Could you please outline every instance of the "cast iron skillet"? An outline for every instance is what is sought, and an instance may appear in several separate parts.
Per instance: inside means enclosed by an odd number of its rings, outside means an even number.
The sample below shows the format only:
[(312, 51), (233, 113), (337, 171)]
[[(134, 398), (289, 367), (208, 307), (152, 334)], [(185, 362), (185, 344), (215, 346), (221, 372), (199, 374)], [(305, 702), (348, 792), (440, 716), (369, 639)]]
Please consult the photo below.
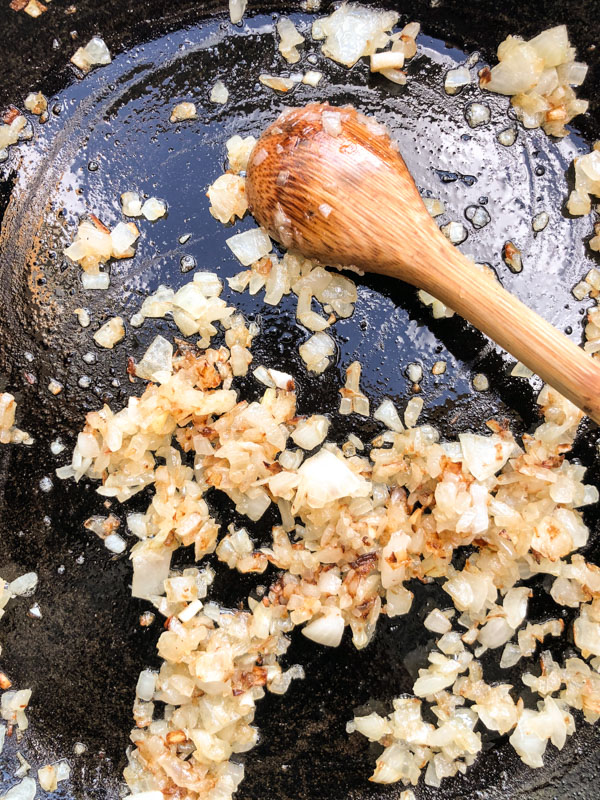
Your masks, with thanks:
[[(30, 569), (40, 573), (36, 597), (13, 601), (2, 621), (3, 666), (18, 687), (33, 687), (29, 730), (19, 747), (34, 768), (61, 757), (70, 758), (73, 779), (53, 797), (101, 799), (119, 797), (137, 673), (152, 664), (161, 621), (142, 629), (138, 621), (147, 604), (130, 598), (128, 558), (111, 558), (101, 543), (82, 528), (86, 517), (106, 511), (91, 485), (54, 482), (52, 492), (42, 492), (39, 481), (68, 459), (50, 455), (49, 443), (58, 437), (70, 448), (86, 412), (104, 401), (119, 406), (142, 386), (130, 384), (125, 371), (128, 355), (138, 359), (157, 331), (173, 336), (173, 326), (164, 321), (135, 330), (113, 352), (96, 349), (90, 334), (108, 317), (120, 312), (128, 320), (147, 292), (162, 282), (177, 286), (191, 278), (181, 273), (180, 257), (191, 254), (200, 266), (230, 276), (238, 269), (223, 241), (231, 233), (209, 217), (204, 189), (222, 169), (224, 140), (234, 133), (256, 133), (286, 105), (327, 98), (338, 104), (352, 102), (392, 126), (420, 189), (447, 202), (447, 219), (463, 219), (470, 232), (463, 251), (492, 265), (505, 285), (579, 342), (585, 310), (569, 290), (596, 261), (584, 242), (591, 232), (591, 219), (570, 220), (560, 213), (572, 180), (571, 159), (600, 128), (597, 8), (590, 2), (492, 2), (406, 2), (400, 9), (404, 21), (419, 20), (424, 27), (423, 52), (410, 65), (408, 87), (396, 87), (370, 75), (364, 62), (350, 71), (318, 58), (326, 77), (317, 90), (299, 86), (292, 97), (280, 97), (256, 83), (258, 74), (286, 69), (273, 47), (273, 13), (288, 6), (252, 6), (244, 27), (232, 27), (218, 4), (78, 0), (74, 13), (65, 0), (56, 0), (38, 21), (3, 7), (0, 28), (0, 105), (19, 104), (30, 89), (42, 89), (50, 99), (50, 122), (35, 126), (35, 141), (14, 150), (0, 173), (0, 337), (0, 386), (18, 395), (20, 423), (37, 438), (33, 448), (3, 446), (0, 452), (0, 574), (9, 580)], [(292, 371), (298, 378), (300, 411), (336, 412), (343, 369), (356, 357), (365, 365), (363, 384), (375, 405), (386, 394), (403, 406), (411, 392), (403, 370), (411, 360), (424, 364), (425, 417), (450, 437), (464, 430), (480, 431), (490, 416), (505, 417), (519, 434), (538, 420), (534, 399), (540, 383), (508, 377), (513, 362), (458, 318), (434, 321), (406, 285), (371, 276), (361, 279), (355, 316), (336, 325), (337, 364), (317, 379), (305, 374), (296, 347), (308, 334), (295, 324), (291, 301), (274, 310), (255, 297), (226, 295), (262, 326), (254, 361)], [(283, 697), (268, 697), (259, 704), (260, 745), (246, 756), (246, 777), (238, 797), (326, 800), (399, 797), (401, 787), (378, 787), (366, 781), (378, 751), (360, 736), (345, 734), (345, 723), (361, 705), (378, 700), (384, 710), (393, 696), (407, 690), (430, 645), (420, 621), (441, 595), (436, 587), (416, 588), (415, 611), (406, 619), (382, 620), (373, 644), (358, 654), (347, 639), (333, 652), (295, 636), (286, 661), (304, 663), (308, 675)], [(528, 36), (563, 21), (591, 70), (581, 95), (591, 99), (591, 110), (568, 141), (557, 144), (538, 131), (520, 133), (512, 149), (497, 146), (495, 135), (509, 124), (505, 98), (484, 97), (492, 109), (492, 125), (472, 132), (463, 119), (465, 101), (481, 98), (474, 87), (451, 99), (440, 90), (445, 69), (477, 48), (486, 60), (509, 32)], [(419, 798), (598, 798), (598, 729), (582, 725), (560, 753), (549, 745), (544, 770), (524, 768), (503, 738), (486, 738), (486, 751), (466, 776), (444, 781), (441, 790), (419, 787)], [(136, 258), (113, 265), (109, 292), (84, 293), (76, 269), (61, 256), (81, 214), (92, 210), (108, 225), (119, 220), (118, 194), (131, 187), (168, 200), (168, 219), (144, 224)], [(115, 62), (80, 81), (67, 62), (76, 47), (98, 33), (107, 41)], [(242, 602), (259, 581), (219, 568), (213, 596), (226, 604)], [(574, 451), (598, 482), (595, 427), (585, 422)], [(168, 121), (170, 106), (192, 98), (200, 108), (200, 121), (174, 127)], [(525, 268), (520, 276), (509, 273), (499, 254), (508, 237), (522, 246)], [(14, 784), (16, 742), (12, 736), (2, 756), (1, 791)], [(353, 430), (367, 440), (378, 429), (368, 420), (349, 418), (336, 423), (336, 436)], [(531, 617), (539, 620), (558, 613), (537, 579)], [(485, 205), (493, 221), (477, 233), (462, 216), (466, 206)], [(226, 107), (210, 105), (206, 97), (217, 76), (225, 80), (232, 95)], [(547, 230), (534, 238), (530, 217), (544, 208), (552, 215)], [(222, 497), (209, 498), (222, 519), (242, 523)], [(585, 513), (593, 532), (587, 556), (596, 561), (598, 513)], [(93, 325), (83, 331), (71, 312), (82, 305), (90, 309)], [(251, 531), (264, 544), (275, 517), (268, 514)], [(490, 378), (490, 392), (472, 392), (473, 373), (482, 371)], [(438, 358), (449, 362), (446, 376), (435, 378), (429, 370)], [(45, 388), (52, 376), (66, 386), (56, 398)], [(568, 638), (550, 648), (562, 658), (572, 646)], [(239, 388), (250, 398), (259, 390), (249, 378)], [(33, 602), (40, 604), (42, 620), (27, 616)], [(143, 508), (148, 498), (136, 497), (126, 510)], [(86, 755), (74, 757), (73, 744), (86, 743)], [(309, 39), (304, 55), (320, 51)], [(507, 678), (519, 686), (518, 670)], [(180, 550), (180, 564), (192, 557)], [(92, 352), (95, 364), (81, 357)]]

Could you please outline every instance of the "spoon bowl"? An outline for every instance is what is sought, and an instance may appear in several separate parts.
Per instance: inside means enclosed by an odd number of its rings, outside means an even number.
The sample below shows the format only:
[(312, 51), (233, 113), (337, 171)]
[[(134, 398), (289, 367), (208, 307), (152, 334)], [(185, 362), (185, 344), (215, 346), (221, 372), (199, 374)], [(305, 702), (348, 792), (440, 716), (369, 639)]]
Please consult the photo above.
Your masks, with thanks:
[(249, 158), (246, 187), (249, 209), (261, 226), (285, 247), (329, 265), (348, 266), (397, 277), (429, 292), (478, 328), (570, 400), (595, 421), (600, 424), (600, 365), (550, 324), (501, 287), (498, 281), (467, 258), (443, 235), (427, 211), (398, 148), (383, 126), (349, 106), (339, 108), (317, 103), (286, 110), (260, 137)]

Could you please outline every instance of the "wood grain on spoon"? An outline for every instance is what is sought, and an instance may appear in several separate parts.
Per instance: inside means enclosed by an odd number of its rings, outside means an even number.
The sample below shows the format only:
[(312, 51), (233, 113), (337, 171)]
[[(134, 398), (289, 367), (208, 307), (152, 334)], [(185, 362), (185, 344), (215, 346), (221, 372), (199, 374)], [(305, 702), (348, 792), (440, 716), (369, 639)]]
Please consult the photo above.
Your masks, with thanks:
[(353, 266), (399, 278), (429, 292), (472, 323), (584, 411), (590, 417), (600, 424), (600, 365), (555, 328), (501, 287), (498, 281), (483, 273), (446, 239), (428, 213), (399, 151), (384, 128), (351, 107), (337, 108), (322, 104), (310, 104), (303, 108), (289, 109), (260, 137), (249, 159), (246, 188), (250, 210), (261, 226), (286, 247), (327, 264)]

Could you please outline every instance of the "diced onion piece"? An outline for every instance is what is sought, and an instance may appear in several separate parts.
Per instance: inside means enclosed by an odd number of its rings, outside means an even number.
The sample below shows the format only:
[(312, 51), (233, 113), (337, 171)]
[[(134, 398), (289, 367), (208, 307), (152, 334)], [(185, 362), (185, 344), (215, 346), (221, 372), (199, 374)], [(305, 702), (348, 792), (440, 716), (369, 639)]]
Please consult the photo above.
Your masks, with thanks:
[(500, 144), (506, 147), (512, 146), (516, 140), (517, 136), (517, 131), (515, 127), (510, 127), (498, 132), (497, 139)]
[(210, 95), (210, 102), (218, 104), (225, 104), (228, 100), (229, 96), (229, 92), (223, 81), (219, 80), (214, 84), (211, 90)]
[(277, 31), (280, 37), (279, 47), (279, 51), (289, 64), (296, 63), (301, 59), (297, 47), (305, 41), (304, 37), (298, 32), (294, 24), (289, 18), (281, 17), (277, 23)]
[(198, 118), (195, 104), (191, 102), (186, 101), (178, 104), (172, 109), (170, 116), (170, 122), (174, 123)]
[(320, 374), (331, 364), (330, 358), (335, 352), (335, 345), (333, 340), (329, 335), (322, 332), (317, 332), (299, 347), (299, 354), (305, 363), (308, 370)]
[(8, 591), (14, 596), (30, 597), (35, 591), (38, 583), (38, 575), (34, 572), (29, 572), (13, 580), (8, 586)]
[(236, 173), (246, 170), (250, 154), (256, 143), (256, 139), (252, 136), (243, 138), (238, 135), (234, 135), (226, 143), (227, 150), (230, 169)]
[(230, 18), (231, 22), (235, 24), (239, 23), (242, 19), (246, 9), (248, 0), (229, 0), (229, 10)]
[(79, 47), (71, 59), (71, 62), (86, 74), (92, 67), (111, 63), (111, 58), (110, 53), (104, 41), (99, 37), (94, 36), (84, 47)]
[(347, 465), (343, 458), (339, 458), (326, 449), (321, 449), (317, 454), (308, 459), (299, 467), (298, 474), (300, 479), (294, 504), (297, 508), (301, 503), (306, 503), (312, 508), (321, 508), (334, 501), (344, 497), (363, 497), (369, 494), (371, 487), (370, 482), (356, 475)]
[(297, 83), (293, 79), (280, 76), (274, 76), (264, 73), (259, 75), (259, 81), (264, 85), (271, 89), (285, 93), (294, 87)]
[(364, 7), (354, 3), (346, 3), (341, 6), (328, 17), (320, 19), (313, 23), (312, 34), (314, 39), (325, 39), (322, 49), (324, 55), (348, 67), (352, 67), (362, 55), (373, 55), (376, 50), (385, 47), (389, 39), (387, 32), (398, 22), (398, 13), (391, 11), (381, 11)]
[(312, 415), (298, 424), (291, 435), (292, 440), (300, 447), (305, 450), (312, 450), (323, 442), (327, 435), (329, 429), (330, 423), (328, 419), (321, 415)]
[(150, 381), (159, 382), (166, 381), (172, 373), (173, 365), (173, 345), (163, 337), (158, 334), (149, 346), (140, 362), (136, 365), (135, 372), (136, 376)]
[(389, 69), (401, 69), (404, 65), (405, 57), (403, 51), (388, 51), (380, 53), (376, 53), (370, 56), (370, 72), (380, 72)]
[(319, 644), (330, 647), (338, 647), (342, 639), (344, 628), (344, 621), (340, 613), (329, 613), (311, 621), (301, 629), (303, 634), (309, 639)]
[(267, 233), (261, 228), (254, 228), (226, 239), (226, 243), (233, 253), (244, 266), (248, 266), (270, 253), (272, 249), (272, 243)]
[(128, 191), (121, 194), (120, 199), (123, 213), (125, 216), (138, 217), (142, 215), (142, 200), (138, 192)]
[(154, 221), (166, 215), (167, 211), (167, 206), (165, 202), (155, 197), (151, 197), (146, 200), (142, 206), (142, 214), (148, 221)]
[(474, 128), (488, 123), (491, 118), (491, 112), (489, 106), (475, 102), (467, 104), (465, 115), (467, 121), (470, 127)]
[(459, 244), (466, 240), (468, 233), (464, 225), (458, 222), (453, 221), (443, 225), (440, 229), (452, 244)]
[(123, 339), (125, 335), (125, 328), (121, 317), (113, 317), (102, 326), (93, 334), (93, 338), (100, 347), (112, 349), (114, 345)]
[(139, 231), (133, 222), (127, 223), (119, 222), (111, 232), (110, 234), (112, 246), (112, 257), (118, 259), (126, 257), (130, 257), (132, 245), (136, 242), (139, 237)]
[(84, 272), (81, 276), (82, 287), (87, 290), (105, 290), (109, 288), (110, 284), (110, 277), (108, 272), (94, 274)]
[(40, 92), (34, 93), (28, 94), (24, 102), (24, 107), (32, 113), (39, 116), (47, 110), (48, 104), (44, 95)]
[(427, 210), (432, 217), (439, 216), (445, 212), (445, 206), (443, 202), (438, 199), (434, 198), (423, 198), (423, 202)]
[(418, 397), (413, 397), (408, 402), (404, 414), (404, 422), (407, 428), (413, 428), (416, 424), (418, 418), (422, 410), (424, 403), (423, 399)]
[(389, 398), (385, 398), (373, 414), (374, 419), (378, 420), (388, 427), (391, 430), (398, 432), (402, 432), (404, 427), (401, 421), (397, 410), (394, 404)]
[(471, 83), (470, 73), (467, 67), (462, 66), (454, 69), (449, 70), (446, 74), (444, 82), (444, 88), (447, 94), (452, 95), (456, 94), (465, 86)]
[(303, 76), (302, 83), (309, 86), (316, 87), (322, 78), (324, 73), (312, 70), (308, 70)]

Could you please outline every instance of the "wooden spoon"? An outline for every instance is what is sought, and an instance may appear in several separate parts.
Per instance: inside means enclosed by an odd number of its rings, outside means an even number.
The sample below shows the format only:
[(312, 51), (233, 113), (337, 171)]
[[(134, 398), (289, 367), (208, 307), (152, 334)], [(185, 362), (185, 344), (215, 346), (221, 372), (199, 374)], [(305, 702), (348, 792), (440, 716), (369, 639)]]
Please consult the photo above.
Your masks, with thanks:
[(327, 264), (349, 266), (396, 277), (426, 290), (472, 323), (600, 424), (600, 365), (555, 328), (501, 287), (499, 282), (482, 272), (444, 237), (429, 214), (396, 145), (382, 126), (350, 107), (337, 108), (324, 104), (310, 104), (303, 108), (288, 109), (264, 132), (251, 153), (247, 174), (246, 190), (250, 210), (261, 226), (286, 247)]

